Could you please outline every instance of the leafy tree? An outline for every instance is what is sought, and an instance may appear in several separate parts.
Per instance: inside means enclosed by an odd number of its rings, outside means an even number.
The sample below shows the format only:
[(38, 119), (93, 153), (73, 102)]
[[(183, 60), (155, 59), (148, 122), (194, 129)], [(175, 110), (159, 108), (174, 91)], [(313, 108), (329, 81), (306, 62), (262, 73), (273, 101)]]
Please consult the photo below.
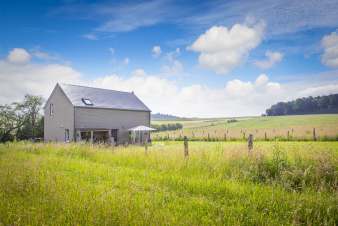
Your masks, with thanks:
[(276, 104), (271, 106), (270, 108), (266, 110), (266, 114), (270, 116), (277, 115), (284, 115), (301, 114), (305, 114), (328, 113), (338, 113), (338, 94), (332, 94), (334, 95), (322, 96), (312, 97), (312, 96), (305, 98), (299, 98), (293, 101), (285, 102), (280, 102)]
[(27, 110), (27, 115), (28, 119), (26, 123), (26, 126), (30, 127), (31, 132), (30, 133), (31, 138), (35, 138), (36, 137), (37, 129), (37, 125), (38, 123), (41, 119), (41, 117), (39, 113), (40, 112), (43, 101), (43, 98), (39, 96), (26, 95), (23, 104), (26, 106)]
[(37, 133), (37, 128), (41, 128), (41, 121), (40, 123), (41, 117), (39, 113), (41, 109), (43, 99), (41, 97), (29, 95), (26, 95), (22, 102), (15, 102), (11, 104), (0, 105), (0, 142), (4, 142), (13, 140), (21, 134), (19, 139), (23, 138), (25, 139), (30, 138), (34, 138)]
[(170, 124), (166, 124), (156, 125), (158, 124), (151, 125), (151, 126), (159, 131), (166, 131), (175, 130), (182, 129), (183, 127), (183, 125), (179, 123), (168, 123)]

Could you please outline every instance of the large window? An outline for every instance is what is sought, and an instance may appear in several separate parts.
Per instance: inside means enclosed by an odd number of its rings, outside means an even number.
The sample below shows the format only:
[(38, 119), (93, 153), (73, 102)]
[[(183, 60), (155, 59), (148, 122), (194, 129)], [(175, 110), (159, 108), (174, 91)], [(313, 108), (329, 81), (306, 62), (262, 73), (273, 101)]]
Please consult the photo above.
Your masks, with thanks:
[(54, 114), (54, 106), (52, 102), (50, 105), (50, 110), (49, 108), (50, 112), (50, 116), (53, 116)]
[(114, 142), (117, 143), (118, 141), (118, 129), (112, 129), (111, 132), (111, 137), (114, 138)]

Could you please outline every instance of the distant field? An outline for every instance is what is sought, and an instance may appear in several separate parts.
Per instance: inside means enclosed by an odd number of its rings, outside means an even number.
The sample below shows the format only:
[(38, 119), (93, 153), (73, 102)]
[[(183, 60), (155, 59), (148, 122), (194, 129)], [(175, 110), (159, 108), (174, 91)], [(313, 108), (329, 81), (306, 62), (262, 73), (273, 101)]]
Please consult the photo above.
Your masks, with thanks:
[(184, 160), (182, 142), (158, 142), (150, 146), (146, 155), (144, 147), (132, 147), (107, 148), (94, 146), (67, 144), (37, 144), (23, 143), (0, 145), (0, 225), (292, 225), (338, 225), (338, 142), (256, 142), (252, 154), (248, 154), (245, 142), (189, 142), (190, 157)]
[(315, 128), (316, 137), (319, 139), (330, 140), (338, 140), (338, 114), (328, 114), (326, 115), (308, 115), (286, 116), (236, 118), (237, 122), (228, 123), (228, 118), (196, 120), (176, 121), (153, 121), (152, 124), (158, 124), (179, 123), (183, 124), (183, 129), (174, 131), (157, 132), (152, 135), (153, 139), (161, 139), (169, 137), (169, 139), (175, 139), (187, 136), (192, 139), (206, 139), (206, 138), (222, 140), (227, 139), (241, 139), (248, 136), (248, 134), (252, 133), (256, 139), (273, 139), (277, 138), (288, 139), (294, 139), (309, 140), (313, 139), (313, 129)]

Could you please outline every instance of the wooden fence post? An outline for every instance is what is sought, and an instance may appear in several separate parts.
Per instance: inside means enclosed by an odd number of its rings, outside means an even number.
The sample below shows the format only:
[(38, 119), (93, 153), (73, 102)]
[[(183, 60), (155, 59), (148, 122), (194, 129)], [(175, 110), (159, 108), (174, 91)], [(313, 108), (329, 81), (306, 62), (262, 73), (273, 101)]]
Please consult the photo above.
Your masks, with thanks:
[(313, 140), (316, 141), (317, 140), (316, 133), (316, 131), (314, 127), (313, 130)]
[(148, 142), (146, 140), (145, 145), (145, 153), (147, 156), (148, 146)]
[(225, 132), (224, 137), (224, 141), (227, 141), (227, 134)]
[(249, 134), (248, 139), (248, 147), (249, 153), (253, 148), (253, 135), (251, 134)]
[(289, 131), (288, 129), (287, 134), (287, 140), (289, 141), (290, 136)]
[(94, 138), (93, 134), (93, 131), (90, 131), (90, 143), (93, 144), (94, 143), (93, 136)]
[(188, 146), (188, 140), (186, 136), (184, 136), (184, 156), (186, 159), (189, 155)]
[(267, 133), (265, 131), (264, 138), (266, 142), (267, 140)]

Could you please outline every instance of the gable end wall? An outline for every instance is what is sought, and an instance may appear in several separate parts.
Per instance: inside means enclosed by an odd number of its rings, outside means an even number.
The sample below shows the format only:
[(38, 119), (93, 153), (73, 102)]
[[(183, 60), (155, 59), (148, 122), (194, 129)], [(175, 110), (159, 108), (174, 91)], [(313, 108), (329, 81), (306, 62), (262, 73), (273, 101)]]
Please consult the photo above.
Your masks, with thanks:
[[(74, 141), (74, 108), (59, 86), (57, 85), (54, 89), (44, 108), (44, 141), (50, 141), (65, 142), (65, 129), (69, 129), (69, 135), (70, 141)], [(53, 116), (50, 116), (50, 106), (51, 102), (54, 106), (54, 112)]]

